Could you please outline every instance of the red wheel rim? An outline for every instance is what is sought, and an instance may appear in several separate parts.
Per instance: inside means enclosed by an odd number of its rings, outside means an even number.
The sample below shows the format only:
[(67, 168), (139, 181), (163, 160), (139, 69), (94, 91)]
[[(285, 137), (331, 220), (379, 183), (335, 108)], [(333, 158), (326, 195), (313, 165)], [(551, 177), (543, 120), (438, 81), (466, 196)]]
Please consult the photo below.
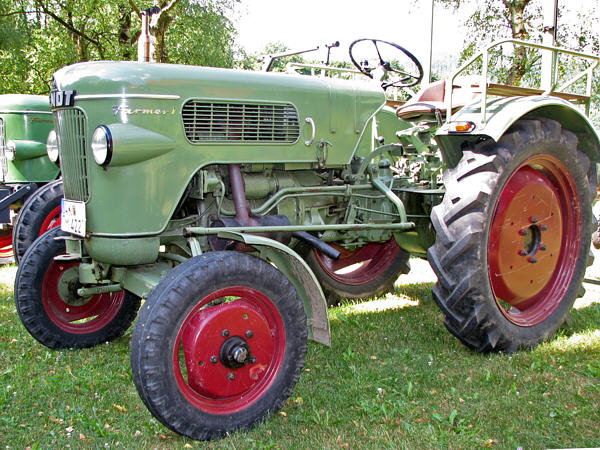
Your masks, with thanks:
[(9, 258), (14, 256), (12, 244), (12, 233), (10, 230), (8, 233), (0, 237), (0, 258)]
[(581, 245), (580, 226), (582, 220), (581, 207), (574, 181), (564, 164), (551, 155), (539, 155), (528, 160), (511, 175), (498, 198), (492, 217), (488, 245), (489, 278), (496, 301), (503, 314), (514, 324), (522, 326), (533, 326), (546, 320), (558, 307), (573, 277)]
[(350, 285), (360, 285), (369, 282), (385, 271), (395, 259), (400, 249), (394, 238), (384, 243), (370, 243), (354, 251), (350, 251), (335, 245), (332, 246), (341, 251), (340, 256), (336, 261), (324, 255), (317, 250), (313, 250), (317, 261), (322, 268), (331, 278), (340, 283)]
[[(197, 408), (212, 414), (231, 414), (246, 408), (260, 399), (273, 383), (283, 364), (286, 344), (285, 329), (281, 315), (271, 300), (261, 292), (249, 287), (231, 286), (214, 292), (198, 302), (185, 318), (178, 332), (172, 357), (175, 377), (178, 387), (187, 400)], [(242, 356), (236, 360), (231, 358), (235, 355)]]
[(76, 286), (75, 281), (78, 270), (78, 263), (60, 263), (53, 261), (48, 268), (43, 280), (41, 293), (43, 306), (50, 320), (61, 329), (73, 334), (87, 334), (100, 330), (109, 324), (116, 316), (120, 310), (125, 297), (124, 291), (95, 295), (84, 299), (74, 294)]
[(40, 228), (38, 236), (40, 236), (49, 230), (61, 225), (61, 218), (60, 216), (61, 212), (60, 205), (55, 208), (47, 215), (42, 224)]

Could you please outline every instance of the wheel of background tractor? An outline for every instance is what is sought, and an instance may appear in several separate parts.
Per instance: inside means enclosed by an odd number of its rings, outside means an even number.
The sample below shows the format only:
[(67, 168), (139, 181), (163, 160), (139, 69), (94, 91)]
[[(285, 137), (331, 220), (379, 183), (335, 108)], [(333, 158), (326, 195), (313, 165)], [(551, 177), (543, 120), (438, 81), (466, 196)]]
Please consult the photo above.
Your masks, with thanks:
[(410, 269), (409, 260), (410, 254), (399, 247), (393, 237), (389, 242), (381, 243), (370, 243), (354, 251), (348, 251), (335, 245), (331, 245), (342, 252), (337, 261), (330, 258), (313, 248), (305, 252), (305, 258), (321, 285), (327, 297), (328, 306), (333, 306), (339, 303), (341, 298), (365, 298), (380, 295), (393, 290), (393, 284), (400, 274), (408, 273)]
[(54, 261), (53, 257), (65, 253), (65, 242), (54, 238), (65, 233), (56, 228), (49, 231), (35, 241), (26, 252), (17, 271), (15, 282), (15, 300), (18, 314), (24, 325), (31, 335), (44, 345), (51, 348), (78, 348), (89, 347), (116, 339), (124, 333), (135, 318), (141, 301), (138, 297), (126, 291), (122, 291), (85, 297), (78, 296), (75, 290), (79, 287), (78, 280), (78, 263)]
[(291, 283), (278, 269), (256, 257), (232, 251), (216, 251), (192, 258), (173, 269), (150, 294), (137, 319), (131, 342), (131, 364), (134, 382), (143, 401), (154, 416), (173, 431), (196, 439), (207, 440), (220, 437), (236, 429), (249, 429), (282, 407), (300, 376), (307, 348), (307, 319), (300, 299)]
[(19, 263), (28, 247), (40, 236), (50, 229), (60, 226), (60, 205), (63, 194), (63, 187), (62, 180), (57, 180), (47, 184), (34, 192), (26, 201), (21, 208), (17, 217), (13, 231), (12, 244), (14, 251), (15, 262)]
[(592, 165), (584, 154), (577, 150), (577, 138), (554, 121), (546, 119), (518, 121), (496, 144), (484, 142), (473, 151), (466, 151), (456, 168), (447, 170), (444, 176), (446, 192), (442, 203), (434, 208), (431, 216), (437, 235), (435, 244), (429, 249), (429, 260), (439, 280), (433, 290), (434, 298), (445, 314), (445, 324), (449, 331), (469, 347), (481, 352), (496, 350), (512, 352), (520, 348), (530, 348), (553, 335), (566, 318), (579, 291), (587, 264), (592, 228), (591, 201), (595, 189)]
[(0, 264), (9, 264), (14, 262), (14, 255), (12, 243), (12, 229), (5, 229), (0, 231)]

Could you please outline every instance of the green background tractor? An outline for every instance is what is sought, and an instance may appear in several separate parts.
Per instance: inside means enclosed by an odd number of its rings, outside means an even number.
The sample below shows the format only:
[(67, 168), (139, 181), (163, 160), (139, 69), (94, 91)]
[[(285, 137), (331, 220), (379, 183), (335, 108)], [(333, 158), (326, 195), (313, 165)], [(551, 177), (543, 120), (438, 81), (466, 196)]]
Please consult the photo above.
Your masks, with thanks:
[[(50, 348), (88, 347), (117, 338), (130, 326), (144, 297), (130, 345), (133, 379), (145, 405), (162, 423), (177, 432), (198, 439), (218, 438), (230, 431), (253, 426), (284, 405), (301, 373), (308, 340), (330, 344), (327, 305), (342, 297), (367, 297), (388, 291), (399, 274), (409, 271), (409, 256), (428, 258), (439, 279), (432, 293), (445, 316), (445, 327), (467, 346), (481, 352), (527, 349), (552, 336), (567, 316), (579, 292), (588, 259), (600, 142), (585, 114), (592, 92), (572, 93), (568, 82), (563, 89), (528, 89), (491, 83), (487, 79), (488, 54), (498, 42), (474, 57), (448, 79), (427, 86), (397, 110), (386, 106), (385, 88), (415, 86), (424, 75), (420, 64), (408, 51), (393, 43), (364, 38), (351, 44), (350, 56), (357, 70), (337, 71), (338, 77), (311, 77), (295, 73), (264, 73), (149, 63), (97, 62), (68, 66), (55, 73), (50, 100), (56, 126), (48, 148), (58, 148), (64, 183), (61, 226), (40, 237), (25, 254), (16, 275), (15, 296), (18, 313), (29, 333)], [(531, 44), (542, 51), (567, 53), (587, 63), (574, 80), (591, 79), (599, 57)], [(481, 73), (473, 80), (457, 76), (478, 63)]]
[(16, 94), (0, 95), (0, 161), (2, 178), (0, 188), (0, 223), (2, 227), (0, 242), (0, 262), (4, 263), (13, 261), (13, 257), (18, 261), (28, 247), (39, 235), (60, 223), (60, 200), (62, 193), (61, 181), (56, 181), (60, 171), (58, 167), (48, 159), (45, 145), (48, 134), (53, 127), (53, 119), (46, 96), (40, 96)]

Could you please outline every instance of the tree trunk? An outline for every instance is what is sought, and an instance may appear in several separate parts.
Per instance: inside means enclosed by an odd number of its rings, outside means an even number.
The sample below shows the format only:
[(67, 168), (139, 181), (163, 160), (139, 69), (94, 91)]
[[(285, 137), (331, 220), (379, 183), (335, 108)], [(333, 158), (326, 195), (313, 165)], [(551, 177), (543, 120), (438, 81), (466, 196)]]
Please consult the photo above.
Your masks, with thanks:
[[(526, 20), (524, 10), (532, 0), (501, 0), (507, 9), (506, 18), (511, 29), (513, 39), (526, 40), (530, 37), (526, 27)], [(521, 79), (527, 71), (528, 61), (527, 49), (522, 46), (515, 46), (512, 66), (508, 72), (506, 84), (518, 86)]]

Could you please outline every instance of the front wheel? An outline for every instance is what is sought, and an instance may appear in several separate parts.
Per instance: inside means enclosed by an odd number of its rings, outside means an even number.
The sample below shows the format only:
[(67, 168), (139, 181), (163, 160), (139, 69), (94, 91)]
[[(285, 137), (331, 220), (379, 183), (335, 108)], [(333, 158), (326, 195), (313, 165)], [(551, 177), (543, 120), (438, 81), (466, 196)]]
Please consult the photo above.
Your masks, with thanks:
[(332, 306), (337, 304), (341, 298), (366, 298), (380, 295), (393, 290), (393, 285), (399, 276), (410, 271), (409, 260), (410, 254), (399, 247), (394, 238), (384, 243), (369, 243), (360, 248), (352, 251), (333, 245), (337, 249), (341, 251), (340, 257), (336, 260), (331, 259), (317, 250), (312, 248), (307, 252), (305, 259), (317, 278), (327, 296), (328, 305)]
[(65, 243), (61, 240), (54, 240), (57, 236), (65, 234), (58, 228), (54, 228), (36, 240), (25, 254), (18, 269), (15, 280), (15, 300), (17, 311), (22, 322), (31, 335), (41, 343), (50, 348), (81, 348), (94, 346), (120, 337), (132, 323), (140, 306), (140, 298), (126, 291), (121, 291), (82, 297), (77, 294), (79, 275), (79, 262), (68, 262), (54, 261), (54, 257), (65, 253)]
[(217, 438), (237, 429), (249, 429), (282, 407), (300, 376), (307, 348), (307, 319), (300, 299), (293, 286), (279, 270), (257, 257), (230, 251), (218, 251), (192, 258), (173, 269), (150, 294), (139, 315), (131, 341), (131, 363), (133, 378), (140, 396), (152, 414), (173, 431), (195, 439), (206, 440)]
[(446, 327), (467, 346), (482, 352), (497, 350), (511, 352), (521, 348), (529, 348), (552, 336), (564, 321), (578, 295), (587, 264), (592, 229), (591, 194), (595, 192), (593, 168), (586, 156), (577, 149), (577, 137), (554, 121), (546, 119), (519, 120), (497, 143), (482, 143), (473, 151), (466, 151), (458, 165), (444, 174), (446, 193), (442, 203), (433, 209), (431, 218), (437, 234), (435, 243), (428, 251), (429, 260), (439, 279), (433, 291), (434, 298), (444, 313)]

